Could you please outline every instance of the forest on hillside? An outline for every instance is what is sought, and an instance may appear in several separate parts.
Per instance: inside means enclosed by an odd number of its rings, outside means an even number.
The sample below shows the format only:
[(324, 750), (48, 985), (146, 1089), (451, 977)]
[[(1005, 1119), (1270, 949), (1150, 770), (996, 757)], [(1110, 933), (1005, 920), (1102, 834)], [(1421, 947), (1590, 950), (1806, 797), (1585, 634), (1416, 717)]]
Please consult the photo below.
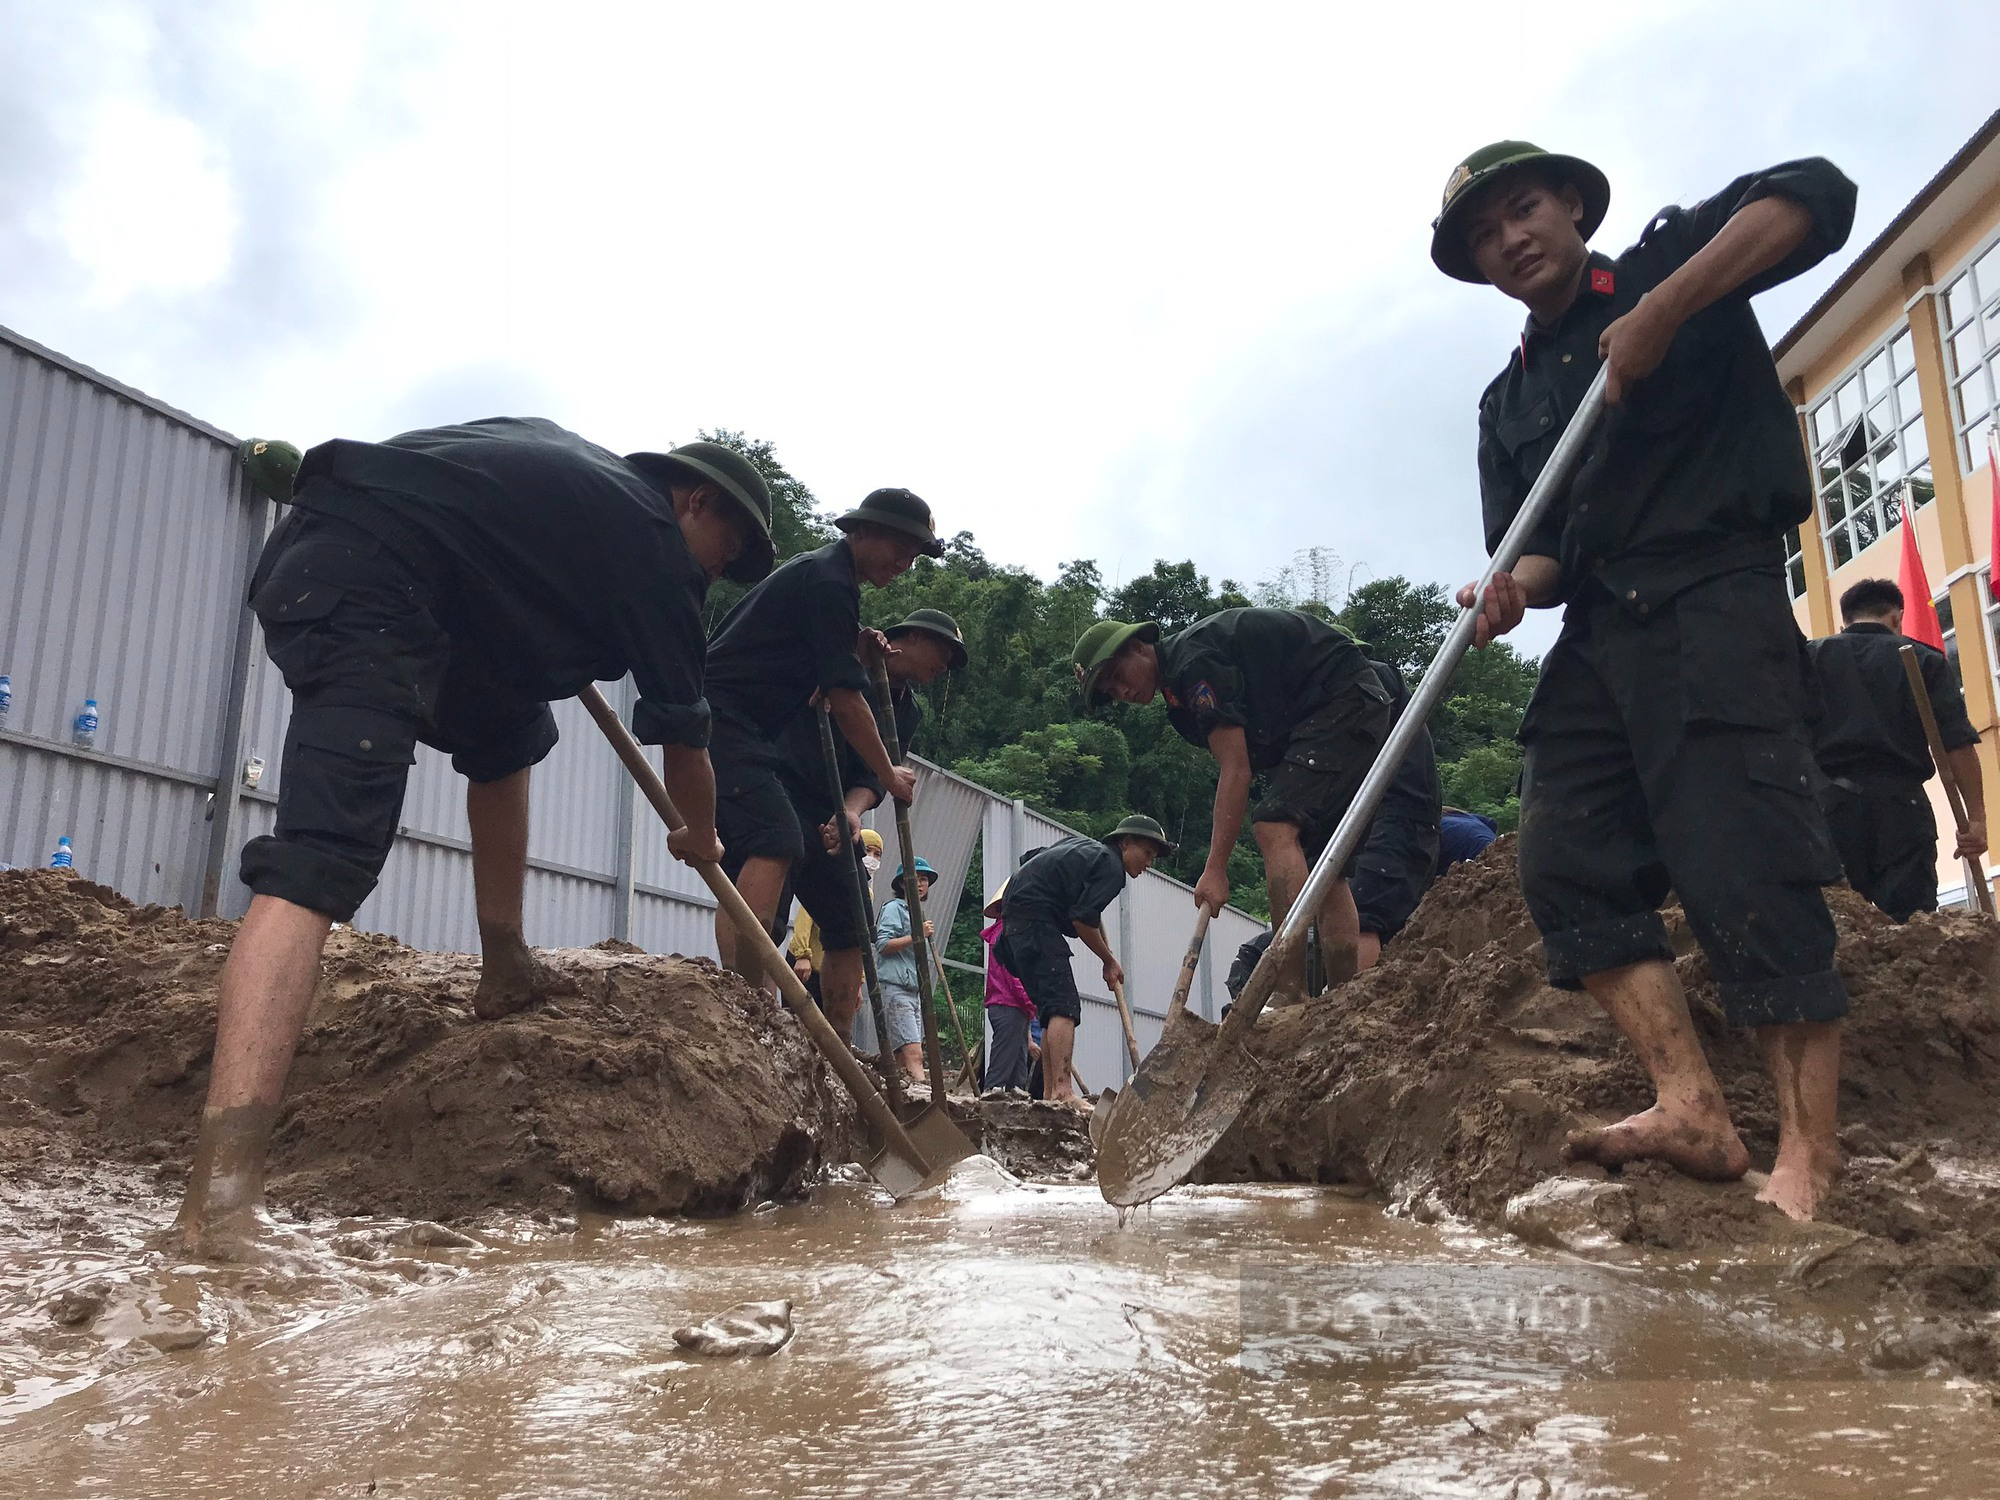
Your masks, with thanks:
[[(951, 535), (942, 559), (923, 558), (889, 589), (863, 589), (863, 622), (884, 627), (922, 605), (946, 610), (958, 620), (970, 653), (969, 666), (930, 688), (915, 751), (967, 778), (1086, 832), (1102, 832), (1131, 810), (1157, 817), (1181, 847), (1161, 868), (1190, 883), (1198, 876), (1208, 845), (1217, 766), (1206, 750), (1185, 743), (1168, 724), (1163, 703), (1085, 713), (1070, 664), (1076, 638), (1097, 618), (1152, 619), (1169, 633), (1221, 608), (1255, 603), (1307, 609), (1346, 629), (1416, 685), (1457, 613), (1443, 585), (1390, 575), (1338, 591), (1313, 569), (1278, 567), (1273, 579), (1248, 588), (1230, 578), (1211, 581), (1190, 561), (1157, 560), (1150, 570), (1113, 588), (1087, 558), (1065, 563), (1052, 581), (987, 559), (970, 530)], [(1445, 803), (1488, 814), (1509, 830), (1517, 820), (1520, 749), (1514, 739), (1538, 666), (1503, 642), (1468, 655), (1431, 720)], [(838, 536), (808, 488), (782, 467), (771, 443), (723, 430), (701, 435), (736, 448), (756, 463), (771, 485), (779, 560)], [(1232, 903), (1261, 915), (1268, 912), (1261, 865), (1247, 829), (1231, 862)], [(741, 588), (723, 583), (711, 591), (711, 629), (740, 595)], [(953, 958), (977, 955), (975, 924), (961, 921), (951, 943)]]

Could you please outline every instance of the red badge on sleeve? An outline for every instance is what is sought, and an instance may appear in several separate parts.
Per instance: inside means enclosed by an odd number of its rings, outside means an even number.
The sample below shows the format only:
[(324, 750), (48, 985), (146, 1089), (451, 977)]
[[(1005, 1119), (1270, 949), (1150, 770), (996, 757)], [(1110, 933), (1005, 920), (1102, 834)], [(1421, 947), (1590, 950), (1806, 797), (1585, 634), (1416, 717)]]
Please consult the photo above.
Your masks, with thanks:
[(1590, 288), (1595, 294), (1612, 295), (1615, 291), (1614, 271), (1604, 268), (1592, 268), (1590, 274)]

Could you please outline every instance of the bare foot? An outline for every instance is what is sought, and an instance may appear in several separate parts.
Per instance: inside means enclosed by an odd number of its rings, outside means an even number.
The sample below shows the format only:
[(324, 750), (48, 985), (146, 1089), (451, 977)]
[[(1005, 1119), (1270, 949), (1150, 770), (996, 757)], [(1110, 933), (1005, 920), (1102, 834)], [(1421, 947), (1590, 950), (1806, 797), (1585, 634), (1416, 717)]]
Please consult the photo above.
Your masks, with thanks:
[(525, 946), (506, 945), (489, 948), (483, 953), (481, 977), (472, 1002), (475, 1015), (484, 1020), (494, 1020), (522, 1011), (537, 1002), (557, 996), (577, 994), (578, 987), (574, 979), (546, 965)]
[(1838, 1152), (1829, 1160), (1802, 1146), (1782, 1150), (1768, 1180), (1757, 1195), (1758, 1201), (1774, 1205), (1795, 1221), (1805, 1222), (1813, 1220), (1819, 1202), (1831, 1188), (1839, 1169)]
[(1562, 1156), (1568, 1161), (1593, 1161), (1610, 1168), (1641, 1159), (1661, 1159), (1690, 1177), (1711, 1181), (1734, 1181), (1749, 1169), (1750, 1157), (1726, 1115), (1677, 1115), (1658, 1105), (1614, 1124), (1571, 1132), (1565, 1143)]
[(159, 1248), (186, 1258), (214, 1264), (257, 1266), (277, 1270), (309, 1269), (317, 1265), (314, 1245), (306, 1235), (279, 1225), (258, 1209), (244, 1209), (204, 1220), (193, 1221), (183, 1218), (167, 1231)]

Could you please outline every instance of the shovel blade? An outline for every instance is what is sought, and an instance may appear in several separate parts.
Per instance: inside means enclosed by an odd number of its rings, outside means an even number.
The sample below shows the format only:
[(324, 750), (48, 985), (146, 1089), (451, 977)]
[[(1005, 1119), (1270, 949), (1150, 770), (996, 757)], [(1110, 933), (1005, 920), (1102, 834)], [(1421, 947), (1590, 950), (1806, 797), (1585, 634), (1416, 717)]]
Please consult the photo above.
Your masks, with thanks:
[(1103, 1123), (1097, 1166), (1100, 1189), (1107, 1202), (1124, 1208), (1147, 1202), (1182, 1182), (1224, 1135), (1258, 1088), (1262, 1068), (1237, 1040), (1202, 1019), (1184, 1012), (1174, 1019)]
[(1098, 1095), (1088, 1123), (1090, 1138), (1094, 1148), (1101, 1148), (1103, 1138), (1111, 1114), (1119, 1097), (1118, 1090), (1106, 1088)]
[(953, 1120), (943, 1105), (933, 1103), (924, 1106), (902, 1122), (906, 1131), (934, 1174), (977, 1153), (978, 1149)]

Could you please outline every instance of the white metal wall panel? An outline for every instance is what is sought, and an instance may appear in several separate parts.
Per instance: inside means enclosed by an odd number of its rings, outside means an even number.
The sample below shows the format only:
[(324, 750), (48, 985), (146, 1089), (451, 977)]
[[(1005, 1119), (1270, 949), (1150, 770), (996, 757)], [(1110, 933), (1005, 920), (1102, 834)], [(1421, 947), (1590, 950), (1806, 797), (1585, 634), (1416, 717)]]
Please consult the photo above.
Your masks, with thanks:
[(243, 563), (264, 507), (244, 494), (227, 437), (153, 405), (0, 329), (0, 671), (13, 680), (9, 731), (63, 743), (86, 696), (100, 702), (99, 751), (192, 774), (214, 775), (241, 603)]
[(198, 897), (207, 837), (207, 792), (198, 786), (72, 757), (54, 755), (9, 740), (0, 747), (0, 862), (30, 869), (46, 865), (61, 835), (72, 838), (76, 871), (139, 902), (192, 907)]
[(650, 952), (716, 959), (718, 955), (714, 937), (714, 909), (675, 898), (653, 895), (642, 891), (635, 897), (631, 941)]
[[(935, 927), (940, 953), (945, 947), (954, 923), (966, 873), (979, 838), (986, 805), (995, 799), (993, 793), (914, 755), (908, 759), (918, 770), (918, 783), (910, 821), (917, 854), (938, 871), (926, 912)], [(902, 861), (893, 807), (887, 803), (864, 816), (864, 824), (875, 829), (884, 839), (885, 855), (872, 891), (876, 912), (894, 895), (890, 884)]]

